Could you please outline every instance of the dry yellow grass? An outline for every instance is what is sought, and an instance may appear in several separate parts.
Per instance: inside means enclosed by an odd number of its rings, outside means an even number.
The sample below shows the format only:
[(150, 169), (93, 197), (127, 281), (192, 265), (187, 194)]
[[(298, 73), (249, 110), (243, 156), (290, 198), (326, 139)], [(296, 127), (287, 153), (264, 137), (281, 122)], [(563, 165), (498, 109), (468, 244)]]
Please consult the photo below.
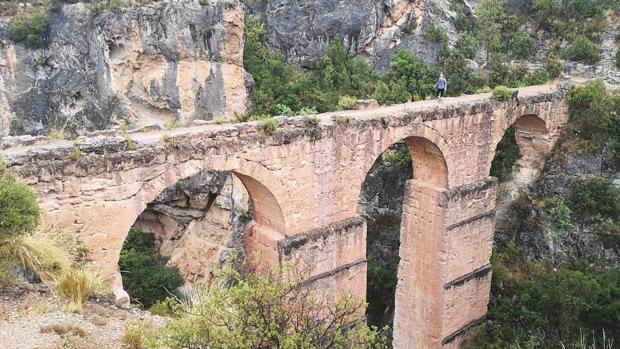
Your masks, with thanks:
[(64, 273), (59, 282), (59, 289), (60, 293), (64, 298), (68, 299), (70, 303), (68, 307), (70, 312), (82, 313), (84, 302), (92, 295), (104, 293), (106, 288), (106, 282), (97, 274), (87, 269), (71, 269)]
[(75, 249), (69, 244), (67, 236), (59, 231), (48, 229), (38, 229), (31, 234), (21, 236), (11, 241), (13, 254), (22, 266), (32, 271), (47, 285), (52, 287), (58, 284), (60, 276), (70, 270), (73, 263)]
[(55, 333), (61, 335), (69, 334), (85, 338), (86, 334), (85, 330), (78, 326), (71, 324), (51, 324), (43, 326), (38, 330), (42, 333)]

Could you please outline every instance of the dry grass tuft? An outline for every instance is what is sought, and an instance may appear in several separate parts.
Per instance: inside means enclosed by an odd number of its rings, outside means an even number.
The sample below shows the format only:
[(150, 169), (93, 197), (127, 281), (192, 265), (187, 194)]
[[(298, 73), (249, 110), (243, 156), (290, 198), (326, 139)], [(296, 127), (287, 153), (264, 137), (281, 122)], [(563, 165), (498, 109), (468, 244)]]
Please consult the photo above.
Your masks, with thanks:
[(59, 291), (62, 296), (70, 301), (69, 307), (68, 311), (79, 313), (83, 312), (83, 303), (91, 296), (98, 294), (104, 294), (106, 287), (106, 282), (101, 276), (87, 269), (80, 269), (78, 270), (72, 269), (62, 275), (59, 285)]
[(55, 333), (59, 335), (71, 334), (75, 336), (84, 337), (87, 335), (84, 329), (76, 325), (70, 324), (52, 324), (43, 326), (39, 329), (40, 333)]
[(52, 287), (58, 284), (61, 275), (62, 275), (71, 269), (73, 263), (75, 250), (66, 234), (56, 230), (42, 228), (37, 230), (31, 234), (27, 234), (19, 237), (11, 241), (13, 252), (19, 262), (23, 267), (32, 271), (47, 285)]

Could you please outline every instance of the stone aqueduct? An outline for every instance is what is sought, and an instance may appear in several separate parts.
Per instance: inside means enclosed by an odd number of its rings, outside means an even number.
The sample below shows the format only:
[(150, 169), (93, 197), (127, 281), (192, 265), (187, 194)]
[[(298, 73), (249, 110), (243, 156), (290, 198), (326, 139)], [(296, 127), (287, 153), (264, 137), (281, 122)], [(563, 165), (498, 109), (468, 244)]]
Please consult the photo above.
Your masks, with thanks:
[[(232, 171), (241, 179), (251, 197), (254, 209), (254, 222), (246, 233), (246, 249), (259, 252), (263, 261), (273, 264), (288, 261), (310, 263), (312, 270), (311, 282), (337, 290), (347, 289), (363, 298), (366, 290), (366, 223), (358, 211), (358, 201), (365, 176), (377, 158), (392, 144), (404, 140), (409, 149), (413, 163), (413, 179), (407, 182), (403, 210), (394, 331), (394, 348), (457, 348), (465, 331), (486, 315), (491, 276), (490, 260), (494, 228), (494, 212), (497, 182), (489, 173), (496, 146), (508, 128), (513, 124), (522, 156), (519, 164), (522, 171), (539, 169), (559, 136), (560, 127), (567, 121), (566, 89), (547, 84), (520, 90), (520, 103), (493, 101), (488, 94), (411, 103), (369, 110), (321, 114), (319, 126), (302, 118), (281, 119), (279, 129), (270, 136), (261, 135), (256, 123), (208, 125), (164, 131), (131, 134), (133, 145), (117, 134), (85, 137), (78, 142), (46, 140), (5, 142), (4, 156), (11, 169), (35, 189), (46, 220), (54, 225), (75, 230), (89, 250), (94, 266), (113, 277), (116, 294), (123, 294), (118, 265), (119, 254), (127, 232), (147, 205), (167, 187), (202, 170)], [(177, 147), (163, 140), (164, 133), (175, 138)], [(80, 148), (80, 158), (69, 156)]]

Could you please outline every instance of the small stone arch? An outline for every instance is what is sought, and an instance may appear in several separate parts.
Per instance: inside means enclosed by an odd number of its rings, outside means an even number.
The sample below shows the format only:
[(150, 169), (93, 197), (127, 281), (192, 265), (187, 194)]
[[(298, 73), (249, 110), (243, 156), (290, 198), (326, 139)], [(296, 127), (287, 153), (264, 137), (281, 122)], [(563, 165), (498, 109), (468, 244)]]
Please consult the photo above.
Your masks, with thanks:
[(519, 148), (521, 158), (517, 163), (520, 169), (540, 170), (544, 164), (546, 158), (550, 152), (553, 145), (553, 141), (546, 121), (537, 114), (527, 113), (520, 116), (511, 124), (506, 125), (506, 127), (501, 128), (501, 133), (495, 137), (490, 158), (488, 164), (488, 169), (490, 172), (492, 156), (496, 153), (498, 144), (508, 129), (512, 126), (515, 130), (515, 140)]

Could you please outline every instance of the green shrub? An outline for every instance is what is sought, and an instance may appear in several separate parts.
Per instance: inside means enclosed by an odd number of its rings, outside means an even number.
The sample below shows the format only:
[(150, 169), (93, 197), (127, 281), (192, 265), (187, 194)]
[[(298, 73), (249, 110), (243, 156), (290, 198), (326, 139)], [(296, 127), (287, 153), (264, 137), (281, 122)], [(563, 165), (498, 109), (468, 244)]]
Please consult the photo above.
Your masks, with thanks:
[(457, 49), (462, 53), (465, 58), (471, 59), (475, 58), (475, 56), (478, 50), (478, 42), (474, 36), (468, 33), (462, 34), (457, 43)]
[(567, 205), (562, 198), (555, 196), (546, 198), (536, 206), (540, 211), (543, 221), (547, 221), (550, 222), (552, 227), (557, 230), (566, 230), (572, 227), (572, 210)]
[(615, 65), (617, 69), (620, 69), (620, 50), (616, 50), (615, 59)]
[(493, 88), (492, 93), (493, 98), (498, 101), (507, 101), (511, 99), (513, 91), (505, 86), (500, 85)]
[(526, 33), (522, 32), (517, 32), (514, 36), (512, 41), (511, 50), (514, 57), (524, 60), (527, 59), (534, 53), (536, 45), (536, 40)]
[(506, 132), (498, 144), (495, 153), (490, 172), (491, 176), (497, 177), (500, 182), (505, 182), (511, 179), (514, 166), (521, 157), (520, 151), (515, 139), (515, 131), (514, 127), (510, 127)]
[(338, 110), (351, 110), (356, 107), (357, 99), (353, 97), (346, 95), (344, 95), (339, 97), (338, 104)]
[(523, 82), (526, 86), (546, 84), (549, 80), (549, 75), (546, 70), (542, 69), (539, 69), (534, 72), (526, 76)]
[(299, 116), (310, 116), (315, 115), (318, 113), (315, 107), (304, 107), (300, 109), (298, 113)]
[(433, 25), (432, 25), (427, 28), (425, 35), (426, 39), (430, 41), (437, 42), (446, 42), (448, 39), (446, 32), (441, 29), (440, 27)]
[(578, 139), (582, 140), (581, 149), (593, 153), (602, 152), (608, 159), (611, 164), (620, 165), (620, 120), (620, 114), (617, 112), (620, 107), (620, 93), (616, 92), (611, 94), (606, 91), (604, 84), (599, 80), (595, 80), (583, 86), (577, 87), (572, 90), (568, 97), (570, 116), (569, 125), (568, 129), (573, 130)]
[(10, 24), (8, 30), (9, 37), (16, 42), (22, 42), (31, 47), (42, 47), (45, 41), (45, 33), (48, 27), (48, 20), (46, 15), (40, 11), (35, 11), (29, 14), (22, 14), (13, 19)]
[(410, 153), (408, 147), (402, 146), (395, 150), (389, 152), (385, 152), (384, 159), (388, 162), (397, 167), (405, 169), (411, 167), (411, 163), (412, 161)]
[(170, 135), (166, 134), (162, 136), (162, 139), (165, 143), (168, 148), (173, 149), (178, 149), (179, 147), (179, 141), (174, 137)]
[(571, 209), (578, 218), (585, 221), (591, 221), (594, 219), (609, 219), (616, 220), (620, 219), (620, 188), (616, 187), (613, 183), (603, 178), (595, 178), (591, 180), (576, 180), (571, 183), (569, 198), (569, 202)]
[(275, 115), (282, 116), (291, 116), (295, 115), (295, 113), (292, 109), (285, 105), (281, 104), (277, 104), (276, 106)]
[(369, 328), (364, 321), (358, 321), (363, 314), (364, 302), (344, 293), (338, 294), (298, 287), (301, 278), (282, 270), (275, 270), (270, 273), (255, 273), (243, 267), (240, 272), (228, 267), (222, 271), (217, 272), (210, 286), (192, 306), (181, 306), (170, 320), (155, 328), (144, 328), (139, 335), (135, 330), (131, 332), (132, 342), (142, 346), (145, 339), (153, 343), (152, 347), (191, 348), (256, 349), (287, 348), (325, 348), (327, 343), (334, 348), (387, 348), (387, 340), (374, 329)]
[(381, 105), (388, 105), (402, 103), (409, 101), (411, 96), (404, 85), (404, 80), (398, 81), (390, 81), (387, 83), (380, 81), (376, 84), (374, 93), (372, 94), (372, 98), (377, 100)]
[(278, 124), (274, 119), (270, 118), (264, 118), (259, 121), (259, 123), (258, 127), (261, 134), (262, 135), (266, 137), (270, 136), (277, 130), (278, 126)]
[(39, 215), (39, 209), (35, 195), (31, 188), (17, 179), (6, 167), (0, 160), (0, 244), (10, 238), (26, 233), (34, 231), (37, 226)]
[(123, 280), (123, 285), (132, 298), (136, 300), (146, 308), (150, 307), (157, 301), (161, 301), (165, 299), (180, 286), (183, 284), (183, 280), (176, 268), (166, 265), (166, 260), (159, 256), (154, 244), (154, 240), (153, 235), (144, 233), (139, 230), (131, 229), (125, 241), (120, 255), (119, 266)]
[[(463, 347), (481, 349), (512, 348), (581, 348), (581, 333), (587, 342), (591, 342), (591, 335), (596, 332), (599, 337), (602, 329), (606, 331), (607, 338), (617, 342), (620, 338), (620, 329), (617, 325), (620, 318), (620, 268), (585, 270), (581, 266), (591, 263), (579, 263), (557, 267), (539, 262), (525, 265), (526, 273), (520, 272), (521, 277), (515, 281), (513, 285), (498, 290), (494, 283), (494, 301), (487, 315), (488, 325), (480, 328), (467, 341)], [(503, 268), (496, 268), (496, 259), (492, 258), (494, 265), (494, 274)]]
[(583, 35), (579, 35), (574, 38), (569, 46), (563, 51), (564, 58), (569, 60), (586, 64), (594, 64), (600, 60), (600, 51), (598, 45), (592, 42), (587, 36)]
[[(410, 98), (403, 92), (401, 96), (394, 96), (392, 92), (396, 84), (404, 86), (409, 95), (417, 95), (424, 98), (435, 93), (433, 87), (439, 75), (439, 71), (436, 67), (425, 65), (411, 52), (402, 50), (392, 57), (389, 71), (384, 82), (378, 82), (375, 87), (374, 97), (380, 97), (383, 102), (376, 98), (381, 104), (401, 103), (406, 101)], [(453, 87), (450, 80), (450, 89), (454, 88)], [(403, 91), (399, 87), (398, 91)]]
[(553, 79), (559, 77), (562, 71), (562, 65), (559, 60), (556, 53), (551, 51), (550, 51), (547, 56), (545, 64), (545, 68), (548, 73), (550, 78)]

